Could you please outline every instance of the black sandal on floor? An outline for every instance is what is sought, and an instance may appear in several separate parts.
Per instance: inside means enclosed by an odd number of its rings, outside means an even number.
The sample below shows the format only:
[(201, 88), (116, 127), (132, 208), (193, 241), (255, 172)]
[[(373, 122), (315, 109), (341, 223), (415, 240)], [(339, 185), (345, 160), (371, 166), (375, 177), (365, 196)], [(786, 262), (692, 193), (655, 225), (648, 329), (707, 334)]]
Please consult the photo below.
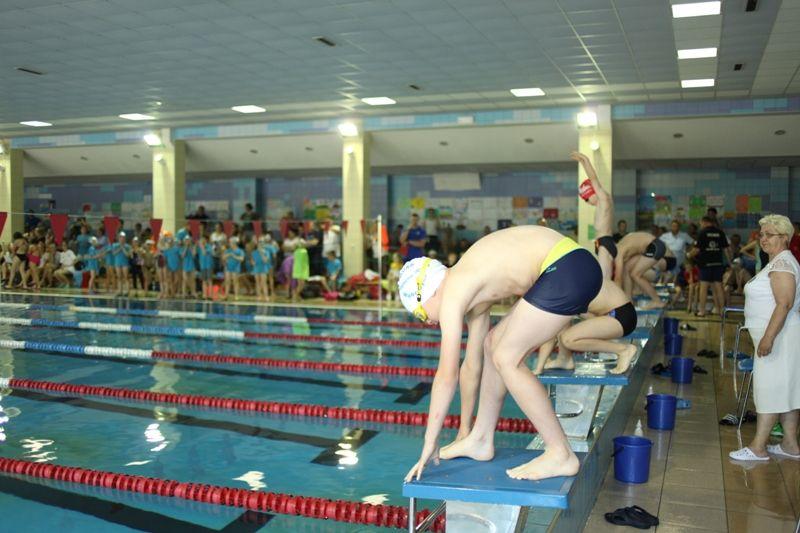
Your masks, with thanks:
[(633, 508), (630, 507), (626, 508), (621, 508), (609, 513), (604, 513), (605, 520), (612, 524), (622, 526), (630, 526), (639, 529), (648, 529), (653, 526), (652, 520), (648, 518), (649, 513), (643, 514)]
[(693, 368), (693, 372), (695, 373), (702, 374), (708, 374), (708, 371), (698, 365), (695, 365)]

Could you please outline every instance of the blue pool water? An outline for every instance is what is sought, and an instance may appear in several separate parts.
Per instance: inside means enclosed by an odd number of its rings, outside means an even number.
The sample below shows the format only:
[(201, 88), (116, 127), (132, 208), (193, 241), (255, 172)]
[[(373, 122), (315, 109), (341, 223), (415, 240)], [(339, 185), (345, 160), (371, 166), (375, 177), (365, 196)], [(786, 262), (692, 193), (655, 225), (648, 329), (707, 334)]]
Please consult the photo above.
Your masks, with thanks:
[[(0, 443), (0, 456), (155, 477), (317, 497), (399, 505), (406, 503), (400, 494), (402, 478), (419, 456), (424, 428), (237, 413), (120, 401), (97, 397), (72, 398), (46, 393), (4, 390), (0, 405), (9, 419), (2, 425), (6, 441)], [(0, 376), (170, 392), (337, 406), (427, 412), (429, 379), (277, 370), (188, 362), (137, 361), (0, 349)], [(367, 531), (375, 528), (288, 516), (248, 513), (234, 509), (72, 485), (64, 483), (0, 476), (0, 501), (3, 530), (54, 531), (190, 530), (261, 531)], [(260, 341), (256, 344), (0, 324), (0, 339), (22, 340), (320, 361), (435, 367), (437, 350), (426, 349)], [(251, 324), (0, 308), (0, 316), (263, 331), (362, 337), (378, 335), (375, 327)], [(375, 313), (264, 308), (255, 309), (224, 307), (222, 312), (321, 316), (354, 320), (375, 319)], [(437, 340), (436, 331), (381, 328), (380, 334), (388, 339)], [(0, 302), (16, 302), (84, 305), (86, 300), (2, 295)], [(530, 436), (498, 433), (498, 446), (525, 447)], [(140, 306), (208, 311), (207, 305), (148, 302)], [(510, 399), (501, 414), (510, 417), (524, 416)], [(445, 439), (453, 436), (455, 431), (445, 430)], [(450, 412), (457, 413), (458, 398)]]

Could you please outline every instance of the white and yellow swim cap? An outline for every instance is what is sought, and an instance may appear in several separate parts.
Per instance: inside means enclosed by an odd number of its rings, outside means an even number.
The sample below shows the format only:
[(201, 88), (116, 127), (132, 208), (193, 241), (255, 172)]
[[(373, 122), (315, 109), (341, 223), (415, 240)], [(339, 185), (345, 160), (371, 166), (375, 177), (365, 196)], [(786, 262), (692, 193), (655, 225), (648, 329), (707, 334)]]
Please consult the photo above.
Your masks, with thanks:
[(408, 311), (417, 316), (420, 308), (428, 299), (432, 297), (442, 282), (447, 269), (440, 261), (425, 257), (420, 257), (407, 262), (400, 271), (398, 285), (400, 299), (403, 305)]

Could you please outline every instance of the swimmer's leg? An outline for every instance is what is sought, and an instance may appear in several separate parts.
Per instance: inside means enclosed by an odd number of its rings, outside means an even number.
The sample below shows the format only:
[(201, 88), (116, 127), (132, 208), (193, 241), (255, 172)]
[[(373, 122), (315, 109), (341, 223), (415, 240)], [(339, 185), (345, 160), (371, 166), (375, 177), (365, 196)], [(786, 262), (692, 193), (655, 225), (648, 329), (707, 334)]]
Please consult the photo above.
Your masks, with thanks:
[(612, 279), (613, 267), (614, 263), (614, 259), (609, 251), (603, 246), (598, 247), (597, 259), (602, 271), (603, 279)]
[(613, 342), (609, 340), (620, 338), (624, 333), (621, 325), (618, 320), (609, 316), (599, 316), (581, 322), (571, 327), (561, 334), (559, 340), (561, 345), (577, 352), (605, 352), (617, 354), (617, 366), (609, 372), (614, 374), (623, 373), (628, 369), (633, 358), (638, 352), (634, 344)]
[(533, 371), (535, 375), (539, 375), (543, 372), (545, 368), (550, 368), (549, 359), (555, 348), (557, 341), (557, 337), (555, 337), (547, 341), (540, 346), (538, 350), (537, 363)]
[(650, 281), (645, 278), (645, 273), (654, 266), (657, 260), (643, 256), (641, 256), (637, 261), (631, 272), (631, 280), (652, 300), (647, 308), (663, 308), (665, 305), (661, 300)]

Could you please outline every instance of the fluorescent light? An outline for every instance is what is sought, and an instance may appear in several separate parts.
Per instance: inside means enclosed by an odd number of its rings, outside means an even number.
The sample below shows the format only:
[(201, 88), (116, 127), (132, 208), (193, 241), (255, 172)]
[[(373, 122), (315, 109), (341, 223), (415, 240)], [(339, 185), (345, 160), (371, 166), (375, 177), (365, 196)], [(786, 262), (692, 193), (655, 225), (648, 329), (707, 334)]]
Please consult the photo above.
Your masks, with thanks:
[(135, 113), (129, 114), (120, 114), (119, 117), (124, 119), (136, 121), (147, 120), (152, 120), (155, 118), (152, 116), (143, 114)]
[(595, 112), (591, 111), (585, 111), (577, 114), (577, 122), (579, 127), (593, 127), (597, 126), (597, 116)]
[(514, 96), (519, 97), (525, 97), (542, 96), (546, 93), (540, 88), (518, 88), (516, 89), (511, 89), (510, 91)]
[(682, 88), (689, 88), (712, 87), (715, 85), (715, 81), (712, 77), (711, 79), (697, 79), (681, 80), (681, 84)]
[(148, 133), (143, 136), (143, 141), (150, 146), (162, 146), (162, 141), (160, 136), (154, 133)]
[(47, 127), (52, 126), (52, 124), (47, 122), (37, 121), (24, 121), (20, 122), (20, 124), (28, 126), (37, 127)]
[(711, 48), (706, 48), (688, 49), (678, 50), (678, 59), (684, 59), (709, 58), (717, 57), (717, 50), (716, 46)]
[(359, 131), (357, 125), (351, 122), (343, 122), (338, 125), (338, 129), (340, 134), (344, 137), (354, 137), (358, 135)]
[(671, 6), (672, 8), (673, 18), (682, 18), (715, 15), (719, 15), (721, 12), (721, 1), (711, 1), (709, 2), (704, 2), (677, 4)]
[(396, 104), (396, 101), (390, 98), (386, 97), (370, 97), (368, 98), (362, 98), (361, 101), (367, 104), (372, 106), (376, 106), (391, 105)]
[(261, 113), (266, 111), (266, 109), (262, 107), (254, 105), (240, 105), (238, 106), (233, 106), (231, 109), (238, 112), (247, 114), (254, 113)]

